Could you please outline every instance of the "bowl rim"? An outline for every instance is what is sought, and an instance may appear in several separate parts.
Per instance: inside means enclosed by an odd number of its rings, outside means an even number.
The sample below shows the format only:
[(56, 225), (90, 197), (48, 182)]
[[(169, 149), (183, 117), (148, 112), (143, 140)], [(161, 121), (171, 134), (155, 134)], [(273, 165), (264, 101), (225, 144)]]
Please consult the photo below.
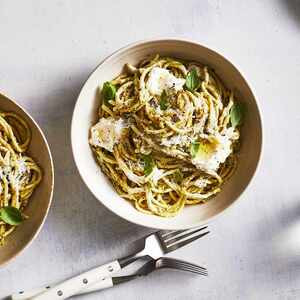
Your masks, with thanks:
[[(217, 51), (204, 44), (197, 42), (196, 40), (190, 39), (171, 37), (164, 37), (160, 38), (154, 38), (144, 39), (129, 43), (122, 47), (114, 51), (110, 54), (104, 57), (90, 73), (84, 82), (77, 97), (72, 114), (70, 134), (72, 154), (76, 167), (81, 178), (84, 183), (95, 198), (112, 213), (129, 222), (147, 228), (154, 228), (160, 230), (172, 230), (189, 229), (208, 224), (215, 220), (215, 218), (223, 216), (227, 212), (236, 204), (241, 197), (252, 184), (260, 168), (264, 149), (264, 134), (262, 112), (260, 104), (252, 87), (241, 71), (241, 68), (234, 64), (222, 54), (219, 50)], [(259, 153), (255, 168), (250, 179), (241, 192), (238, 197), (223, 210), (210, 217), (205, 221), (201, 221), (194, 224), (177, 226), (171, 224), (163, 227), (153, 226), (149, 226), (137, 221), (127, 218), (114, 210), (100, 199), (97, 196), (86, 181), (80, 169), (75, 153), (75, 144), (73, 136), (75, 133), (73, 129), (74, 125), (75, 112), (79, 104), (79, 99), (83, 90), (92, 76), (101, 65), (116, 56), (136, 46), (153, 42), (179, 42), (202, 47), (212, 52), (220, 57), (228, 63), (242, 78), (252, 94), (258, 111), (258, 118), (261, 134)]]
[(51, 180), (51, 187), (49, 201), (47, 206), (46, 211), (42, 219), (42, 221), (39, 225), (36, 231), (31, 236), (28, 242), (19, 249), (14, 255), (7, 259), (2, 263), (0, 265), (0, 269), (2, 268), (15, 259), (32, 244), (40, 232), (45, 222), (53, 199), (54, 185), (54, 165), (52, 156), (50, 148), (47, 140), (42, 130), (38, 124), (31, 115), (23, 106), (19, 104), (13, 99), (2, 92), (0, 92), (0, 96), (4, 97), (10, 101), (24, 112), (28, 118), (36, 127), (41, 135), (42, 138), (46, 147), (50, 162), (51, 168), (50, 172)]

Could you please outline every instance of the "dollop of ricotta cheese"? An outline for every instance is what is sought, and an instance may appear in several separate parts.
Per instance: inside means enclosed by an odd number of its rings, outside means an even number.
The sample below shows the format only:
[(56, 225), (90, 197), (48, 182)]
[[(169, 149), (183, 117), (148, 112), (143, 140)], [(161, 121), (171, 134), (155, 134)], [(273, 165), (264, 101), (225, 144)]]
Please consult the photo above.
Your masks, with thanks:
[(210, 150), (203, 153), (202, 153), (200, 149), (199, 153), (192, 159), (192, 163), (198, 168), (204, 171), (217, 171), (221, 163), (224, 163), (227, 158), (231, 153), (232, 151), (232, 147), (231, 149), (232, 142), (228, 136), (226, 135), (216, 134), (218, 135), (214, 136), (214, 141), (213, 141), (211, 146), (206, 149)]
[(113, 152), (113, 148), (116, 143), (118, 143), (126, 127), (125, 122), (121, 119), (116, 120), (111, 117), (107, 117), (109, 118), (101, 118), (98, 123), (94, 125), (91, 129), (90, 136), (90, 144), (94, 146), (102, 147), (111, 152)]

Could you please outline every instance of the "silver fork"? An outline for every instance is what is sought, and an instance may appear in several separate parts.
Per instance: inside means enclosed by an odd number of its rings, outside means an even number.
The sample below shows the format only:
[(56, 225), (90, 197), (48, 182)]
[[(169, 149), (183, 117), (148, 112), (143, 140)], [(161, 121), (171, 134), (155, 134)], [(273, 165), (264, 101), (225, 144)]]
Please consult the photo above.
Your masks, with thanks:
[(208, 234), (210, 232), (205, 230), (207, 226), (192, 230), (166, 231), (162, 231), (154, 233), (144, 238), (144, 246), (138, 251), (131, 255), (111, 262), (102, 266), (93, 269), (70, 279), (49, 289), (45, 292), (33, 298), (35, 300), (51, 300), (66, 299), (76, 294), (81, 290), (103, 278), (107, 277), (111, 277), (113, 273), (117, 272), (124, 267), (142, 257), (148, 256), (155, 260), (164, 255), (169, 253), (190, 243)]
[[(195, 273), (199, 275), (206, 276), (208, 275), (206, 268), (187, 262), (180, 260), (164, 257), (162, 257), (156, 260), (151, 259), (151, 260), (147, 262), (133, 274), (125, 276), (113, 277), (107, 277), (103, 280), (100, 280), (94, 284), (88, 286), (77, 293), (76, 295), (80, 295), (93, 292), (97, 292), (117, 285), (123, 283), (127, 282), (142, 276), (145, 276), (156, 270), (163, 269), (172, 269)], [(18, 293), (11, 295), (11, 300), (27, 300), (45, 291), (51, 287), (49, 286), (43, 288), (39, 288), (28, 291), (22, 291)]]
[(145, 264), (137, 271), (135, 275), (131, 275), (134, 276), (143, 276), (147, 275), (153, 271), (156, 270), (166, 268), (179, 270), (194, 273), (200, 275), (207, 276), (208, 274), (207, 269), (205, 268), (192, 263), (172, 258), (164, 257), (162, 257), (156, 260), (151, 260)]

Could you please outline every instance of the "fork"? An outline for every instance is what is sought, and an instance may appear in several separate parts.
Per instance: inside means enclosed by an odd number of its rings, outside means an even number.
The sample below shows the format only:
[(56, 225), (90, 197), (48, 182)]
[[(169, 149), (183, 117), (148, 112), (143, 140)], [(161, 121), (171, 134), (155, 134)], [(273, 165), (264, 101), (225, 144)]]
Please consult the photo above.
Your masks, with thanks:
[[(179, 270), (193, 273), (204, 276), (208, 275), (206, 268), (184, 261), (165, 257), (161, 257), (156, 260), (151, 259), (151, 260), (147, 262), (132, 275), (116, 277), (107, 277), (103, 280), (97, 282), (97, 283), (88, 286), (82, 290), (75, 295), (80, 295), (92, 292), (100, 291), (104, 289), (109, 288), (122, 283), (130, 281), (138, 277), (145, 276), (156, 270), (165, 268)], [(25, 300), (30, 299), (35, 296), (45, 291), (51, 287), (49, 285), (45, 288), (40, 288), (29, 291), (24, 292), (24, 291), (11, 295), (10, 300)]]
[(205, 230), (207, 226), (193, 230), (164, 231), (154, 233), (144, 238), (144, 246), (139, 250), (128, 256), (111, 262), (86, 272), (63, 282), (49, 289), (43, 293), (32, 298), (34, 300), (51, 300), (66, 299), (76, 294), (81, 290), (95, 283), (100, 279), (101, 280), (106, 277), (111, 277), (112, 275), (131, 263), (142, 257), (146, 257), (147, 256), (155, 260), (162, 256), (182, 247), (208, 234), (210, 232)]

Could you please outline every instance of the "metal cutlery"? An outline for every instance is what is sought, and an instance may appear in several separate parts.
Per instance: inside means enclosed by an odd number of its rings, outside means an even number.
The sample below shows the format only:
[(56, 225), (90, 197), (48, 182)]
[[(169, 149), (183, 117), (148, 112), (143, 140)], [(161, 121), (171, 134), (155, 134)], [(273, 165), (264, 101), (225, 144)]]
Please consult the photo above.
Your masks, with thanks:
[(205, 230), (207, 226), (192, 230), (166, 231), (162, 231), (154, 233), (144, 238), (144, 246), (133, 254), (128, 256), (111, 262), (86, 272), (61, 283), (49, 289), (43, 293), (31, 298), (35, 300), (49, 300), (66, 299), (76, 294), (81, 290), (87, 287), (106, 277), (111, 277), (112, 275), (131, 263), (142, 257), (149, 257), (155, 260), (162, 256), (182, 247), (208, 234), (210, 232)]
[[(204, 276), (208, 275), (206, 268), (184, 261), (166, 257), (161, 257), (156, 260), (151, 259), (151, 260), (147, 262), (132, 275), (115, 277), (107, 277), (100, 281), (92, 285), (87, 286), (83, 290), (79, 291), (76, 295), (80, 295), (101, 290), (112, 287), (121, 283), (127, 282), (137, 278), (138, 277), (145, 276), (156, 270), (165, 268), (179, 270), (193, 273)], [(44, 292), (50, 288), (50, 285), (49, 287), (36, 289), (26, 292), (23, 291), (18, 293), (11, 296), (11, 300), (27, 300)]]
[(162, 257), (156, 260), (151, 260), (143, 265), (134, 275), (131, 275), (135, 277), (144, 276), (145, 276), (154, 271), (155, 270), (166, 268), (179, 270), (194, 273), (200, 275), (207, 276), (208, 274), (207, 269), (205, 268), (189, 262), (184, 261), (166, 257)]

